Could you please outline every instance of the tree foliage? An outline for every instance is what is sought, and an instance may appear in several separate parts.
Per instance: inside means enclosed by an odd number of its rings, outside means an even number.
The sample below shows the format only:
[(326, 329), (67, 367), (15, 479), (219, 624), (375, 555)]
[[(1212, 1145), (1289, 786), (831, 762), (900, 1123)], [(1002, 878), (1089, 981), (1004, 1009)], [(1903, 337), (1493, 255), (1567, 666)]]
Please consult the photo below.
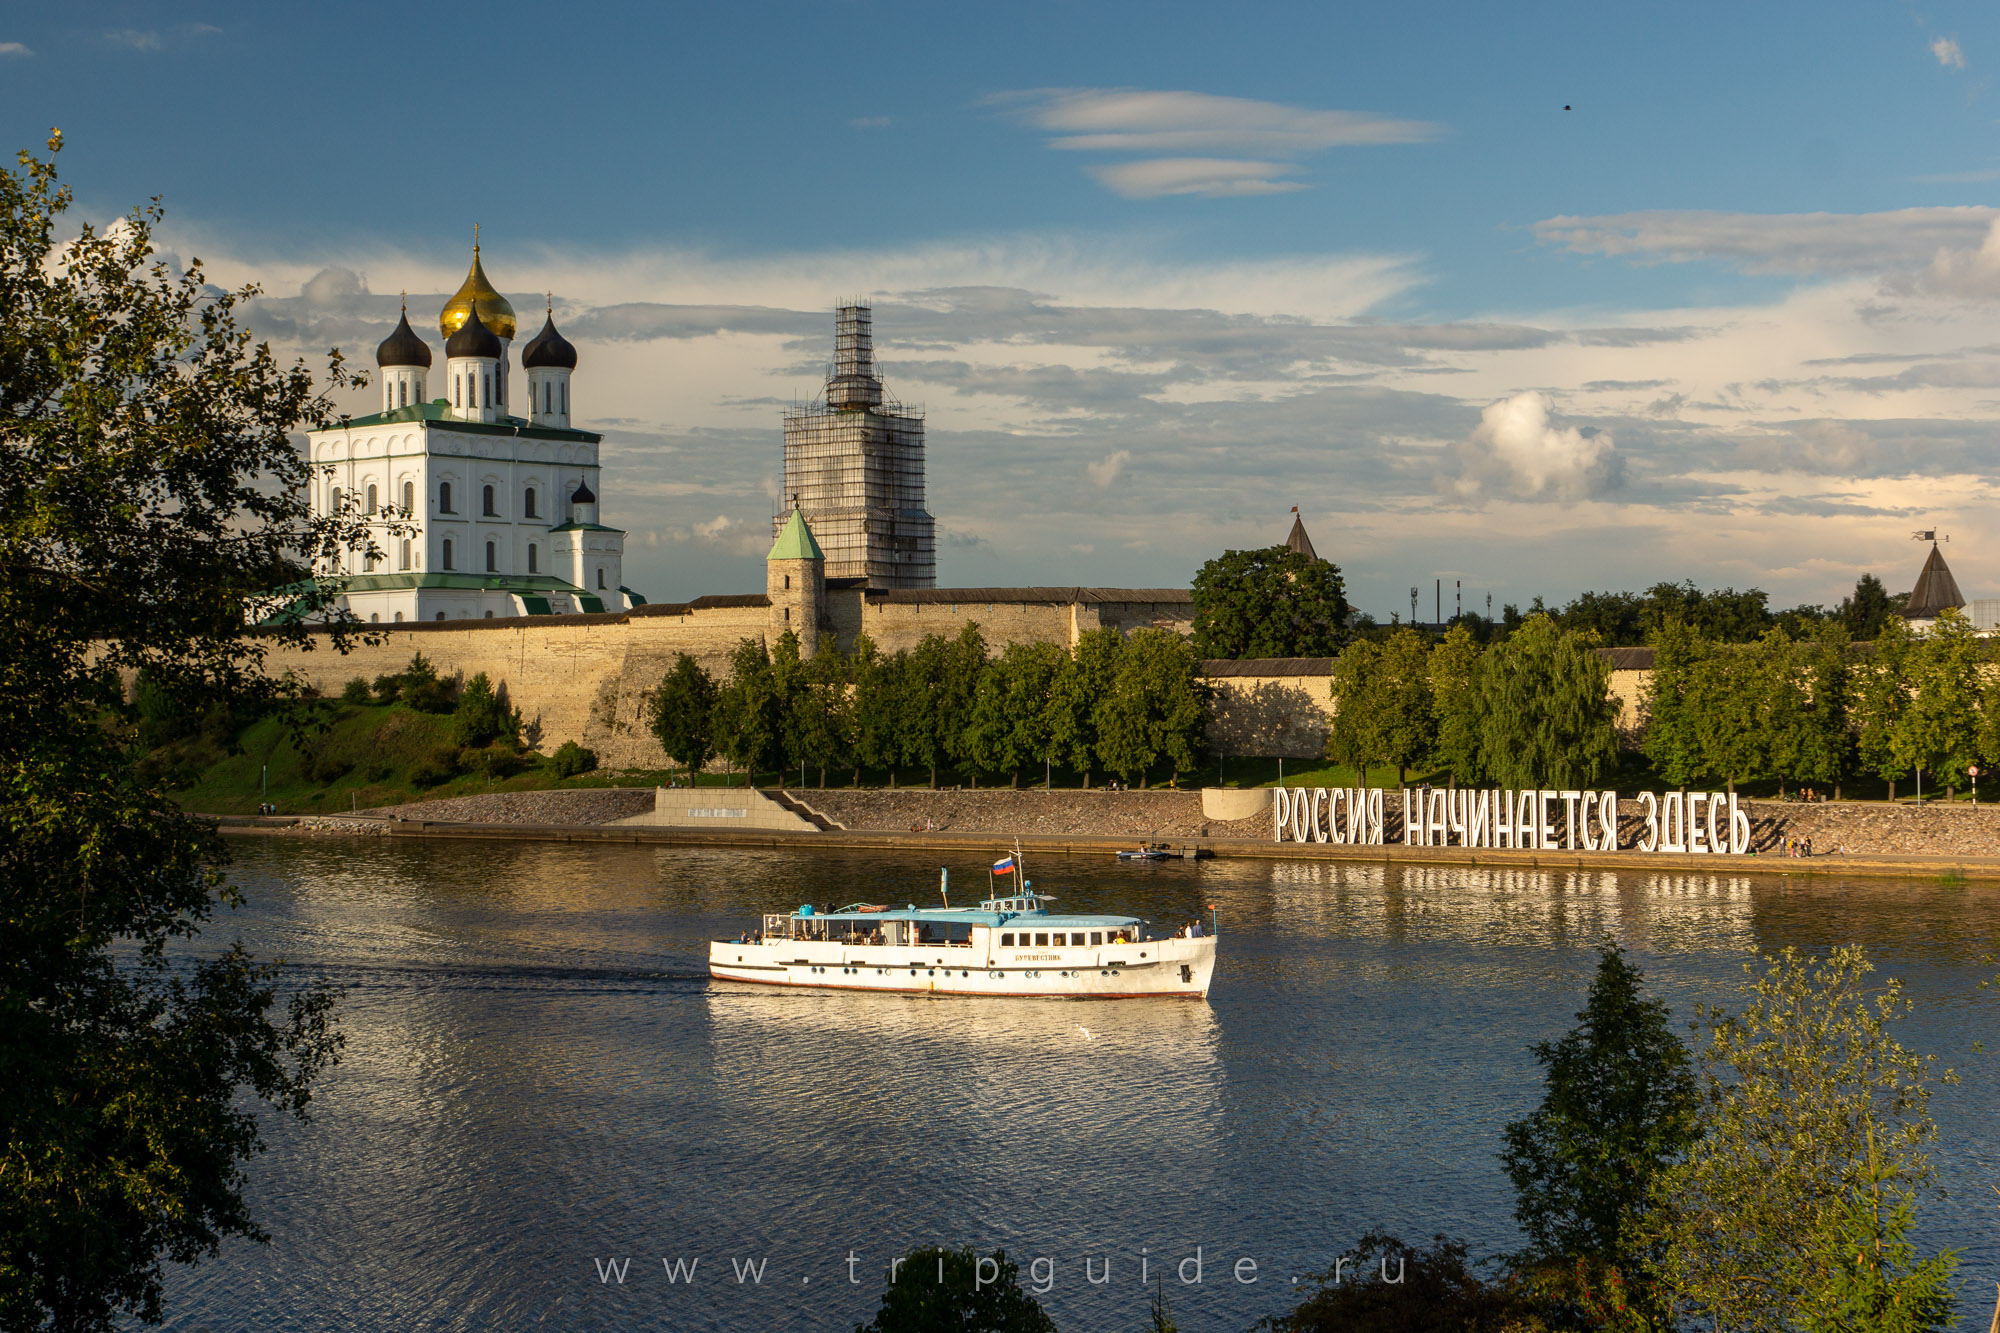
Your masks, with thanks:
[(1581, 788), (1596, 785), (1615, 760), (1617, 703), (1609, 693), (1609, 663), (1594, 650), (1598, 645), (1593, 633), (1562, 630), (1546, 616), (1526, 620), (1521, 629), (1487, 651), (1478, 674), (1482, 764), (1491, 780), (1510, 788)]
[(1547, 1327), (1539, 1316), (1543, 1302), (1531, 1292), (1504, 1281), (1487, 1283), (1474, 1270), (1465, 1243), (1439, 1235), (1425, 1248), (1414, 1247), (1377, 1230), (1365, 1235), (1326, 1272), (1312, 1275), (1317, 1287), (1296, 1307), (1285, 1314), (1266, 1318), (1255, 1327), (1275, 1333), (1442, 1333), (1534, 1333)]
[[(315, 520), (306, 497), (310, 468), (292, 435), (334, 420), (326, 390), (352, 382), (333, 353), (322, 384), (303, 363), (285, 366), (235, 324), (253, 289), (218, 293), (195, 260), (177, 272), (151, 248), (158, 205), (58, 243), (55, 229), (71, 198), (59, 183), (50, 158), (21, 153), (19, 171), (0, 173), (0, 610), (8, 629), (0, 649), (0, 1133), (0, 1327), (96, 1330), (162, 1318), (162, 1265), (211, 1257), (225, 1237), (263, 1238), (244, 1200), (245, 1163), (263, 1148), (260, 1106), (305, 1118), (314, 1082), (338, 1052), (329, 991), (290, 983), (235, 945), (196, 959), (184, 947), (205, 930), (216, 902), (233, 902), (224, 848), (208, 824), (184, 815), (141, 764), (122, 682), (143, 675), (163, 708), (187, 718), (257, 710), (301, 691), (262, 670), (272, 646), (329, 647), (285, 620), (252, 635), (246, 618), (277, 608), (269, 590), (304, 580), (308, 559), (367, 544), (366, 530), (351, 516)], [(352, 623), (335, 620), (331, 648), (348, 646)]]
[(1312, 559), (1283, 545), (1254, 550), (1233, 550), (1205, 563), (1192, 582), (1194, 653), (1204, 659), (1270, 658), (1330, 656), (1340, 651), (1348, 637), (1349, 609), (1339, 568), (1327, 561)]
[(681, 652), (659, 686), (647, 700), (648, 726), (670, 759), (693, 772), (701, 770), (713, 753), (713, 724), (718, 695), (714, 679), (689, 655)]
[(1561, 1269), (1582, 1260), (1586, 1273), (1619, 1274), (1629, 1293), (1644, 1265), (1638, 1227), (1650, 1209), (1654, 1180), (1684, 1154), (1695, 1134), (1698, 1086), (1688, 1051), (1670, 1029), (1667, 1005), (1642, 997), (1642, 976), (1613, 942), (1602, 946), (1597, 973), (1576, 1027), (1557, 1041), (1539, 1043), (1532, 1049), (1544, 1072), (1544, 1099), (1532, 1114), (1507, 1126), (1502, 1160), (1516, 1193), (1515, 1215), (1530, 1245), (1523, 1264)]
[[(1752, 969), (1742, 1012), (1696, 1007), (1708, 1039), (1701, 1055), (1703, 1097), (1698, 1136), (1684, 1161), (1655, 1176), (1653, 1207), (1641, 1226), (1655, 1255), (1655, 1273), (1675, 1317), (1732, 1329), (1875, 1328), (1875, 1324), (1840, 1325), (1828, 1313), (1862, 1302), (1873, 1308), (1901, 1304), (1908, 1314), (1928, 1310), (1954, 1262), (1949, 1252), (1918, 1260), (1905, 1239), (1912, 1209), (1933, 1178), (1926, 1147), (1937, 1135), (1927, 1107), (1934, 1076), (1930, 1060), (1908, 1053), (1888, 1032), (1909, 1010), (1896, 981), (1871, 991), (1864, 982), (1872, 969), (1859, 946), (1848, 946), (1821, 960), (1787, 949)], [(1941, 1327), (1921, 1320), (1908, 1328)]]
[(1054, 1333), (1055, 1326), (1036, 1300), (1020, 1286), (1018, 1265), (1000, 1249), (982, 1260), (970, 1246), (960, 1249), (924, 1247), (913, 1250), (897, 1264), (875, 1317), (855, 1333)]

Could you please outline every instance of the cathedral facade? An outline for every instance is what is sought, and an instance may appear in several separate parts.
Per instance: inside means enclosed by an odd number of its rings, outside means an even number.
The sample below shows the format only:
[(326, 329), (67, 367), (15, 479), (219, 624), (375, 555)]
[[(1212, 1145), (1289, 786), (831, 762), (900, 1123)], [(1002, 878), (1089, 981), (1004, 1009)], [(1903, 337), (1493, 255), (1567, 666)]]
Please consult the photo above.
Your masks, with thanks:
[(476, 244), (468, 277), (440, 314), (446, 367), (432, 399), (433, 348), (403, 318), (378, 350), (381, 410), (308, 435), (315, 513), (359, 515), (369, 524), (373, 552), (345, 551), (314, 568), (322, 598), (343, 607), (364, 623), (427, 622), (628, 611), (646, 600), (622, 584), (623, 531), (598, 523), (600, 435), (573, 427), (571, 394), (577, 351), (555, 328), (551, 308), (539, 333), (522, 348), (517, 378), (510, 353), (517, 329), (515, 311), (486, 278)]

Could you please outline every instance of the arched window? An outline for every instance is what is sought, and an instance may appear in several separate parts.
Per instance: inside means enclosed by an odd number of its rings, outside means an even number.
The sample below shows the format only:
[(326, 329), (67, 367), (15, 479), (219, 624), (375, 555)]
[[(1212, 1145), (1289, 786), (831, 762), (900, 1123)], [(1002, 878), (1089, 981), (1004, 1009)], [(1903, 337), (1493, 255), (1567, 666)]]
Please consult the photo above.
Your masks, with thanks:
[(376, 513), (378, 506), (377, 487), (373, 484), (369, 484), (366, 491), (366, 513), (372, 515)]
[(490, 485), (485, 485), (482, 491), (484, 516), (498, 516), (495, 507), (495, 494), (494, 487)]
[(538, 516), (536, 512), (536, 489), (528, 486), (525, 490), (524, 499), (524, 516), (528, 518), (534, 518)]
[(412, 544), (409, 538), (401, 540), (400, 547), (400, 569), (406, 571), (411, 570)]
[(453, 558), (453, 543), (449, 538), (442, 542), (442, 567), (446, 570), (454, 569)]
[(443, 621), (446, 617), (445, 612), (441, 611), (437, 611), (434, 617), (435, 621)]
[(492, 374), (482, 374), (482, 393), (484, 406), (491, 406), (493, 402)]
[(494, 618), (494, 612), (489, 609), (484, 612), (484, 617), (489, 619)]
[(329, 514), (337, 515), (341, 511), (342, 501), (342, 489), (336, 484), (329, 490), (328, 509)]
[(596, 572), (597, 580), (597, 588), (603, 591), (606, 587), (606, 577), (604, 567), (599, 567)]
[(408, 406), (409, 402), (409, 382), (406, 380), (399, 385), (399, 395), (400, 401), (399, 406)]
[(488, 541), (485, 545), (486, 569), (489, 573), (497, 571), (496, 554), (496, 547), (494, 542)]
[(439, 492), (439, 513), (448, 514), (452, 513), (452, 491), (450, 482), (441, 482)]
[(553, 401), (554, 395), (553, 382), (549, 380), (544, 380), (544, 413), (553, 413)]
[(371, 623), (379, 623), (380, 619), (379, 613), (370, 613), (370, 619)]
[(412, 481), (404, 481), (402, 489), (402, 507), (406, 514), (414, 514), (414, 486)]
[(568, 412), (567, 401), (567, 383), (565, 382), (562, 386), (560, 398), (560, 410), (562, 414), (566, 416)]
[(454, 375), (453, 380), (453, 407), (462, 407), (462, 392), (463, 376)]
[(527, 571), (531, 574), (538, 572), (537, 560), (538, 550), (536, 544), (529, 543), (527, 549)]
[(404, 613), (401, 611), (395, 611), (393, 618), (394, 622), (401, 623), (404, 619)]

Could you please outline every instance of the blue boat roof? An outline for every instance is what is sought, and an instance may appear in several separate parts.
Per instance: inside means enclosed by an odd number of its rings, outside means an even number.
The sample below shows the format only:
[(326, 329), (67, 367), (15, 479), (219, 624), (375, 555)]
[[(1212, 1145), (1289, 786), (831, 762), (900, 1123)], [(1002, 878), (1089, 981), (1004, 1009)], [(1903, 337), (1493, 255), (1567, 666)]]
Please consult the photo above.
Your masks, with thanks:
[(1031, 923), (1038, 927), (1063, 928), (1114, 928), (1140, 924), (1141, 917), (1069, 913), (1051, 913), (1046, 911), (1002, 912), (977, 909), (924, 908), (906, 907), (871, 911), (845, 910), (827, 912), (793, 913), (800, 919), (845, 922), (870, 922), (897, 921), (944, 924), (999, 926)]

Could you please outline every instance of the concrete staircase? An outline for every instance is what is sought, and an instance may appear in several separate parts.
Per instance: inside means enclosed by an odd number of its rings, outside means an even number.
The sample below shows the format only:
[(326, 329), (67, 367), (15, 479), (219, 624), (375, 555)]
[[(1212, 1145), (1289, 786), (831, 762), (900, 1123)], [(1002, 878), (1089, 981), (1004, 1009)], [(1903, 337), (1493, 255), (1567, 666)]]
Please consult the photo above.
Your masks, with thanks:
[(823, 831), (847, 831), (846, 825), (812, 806), (800, 796), (784, 789), (771, 789), (768, 794), (779, 804)]

